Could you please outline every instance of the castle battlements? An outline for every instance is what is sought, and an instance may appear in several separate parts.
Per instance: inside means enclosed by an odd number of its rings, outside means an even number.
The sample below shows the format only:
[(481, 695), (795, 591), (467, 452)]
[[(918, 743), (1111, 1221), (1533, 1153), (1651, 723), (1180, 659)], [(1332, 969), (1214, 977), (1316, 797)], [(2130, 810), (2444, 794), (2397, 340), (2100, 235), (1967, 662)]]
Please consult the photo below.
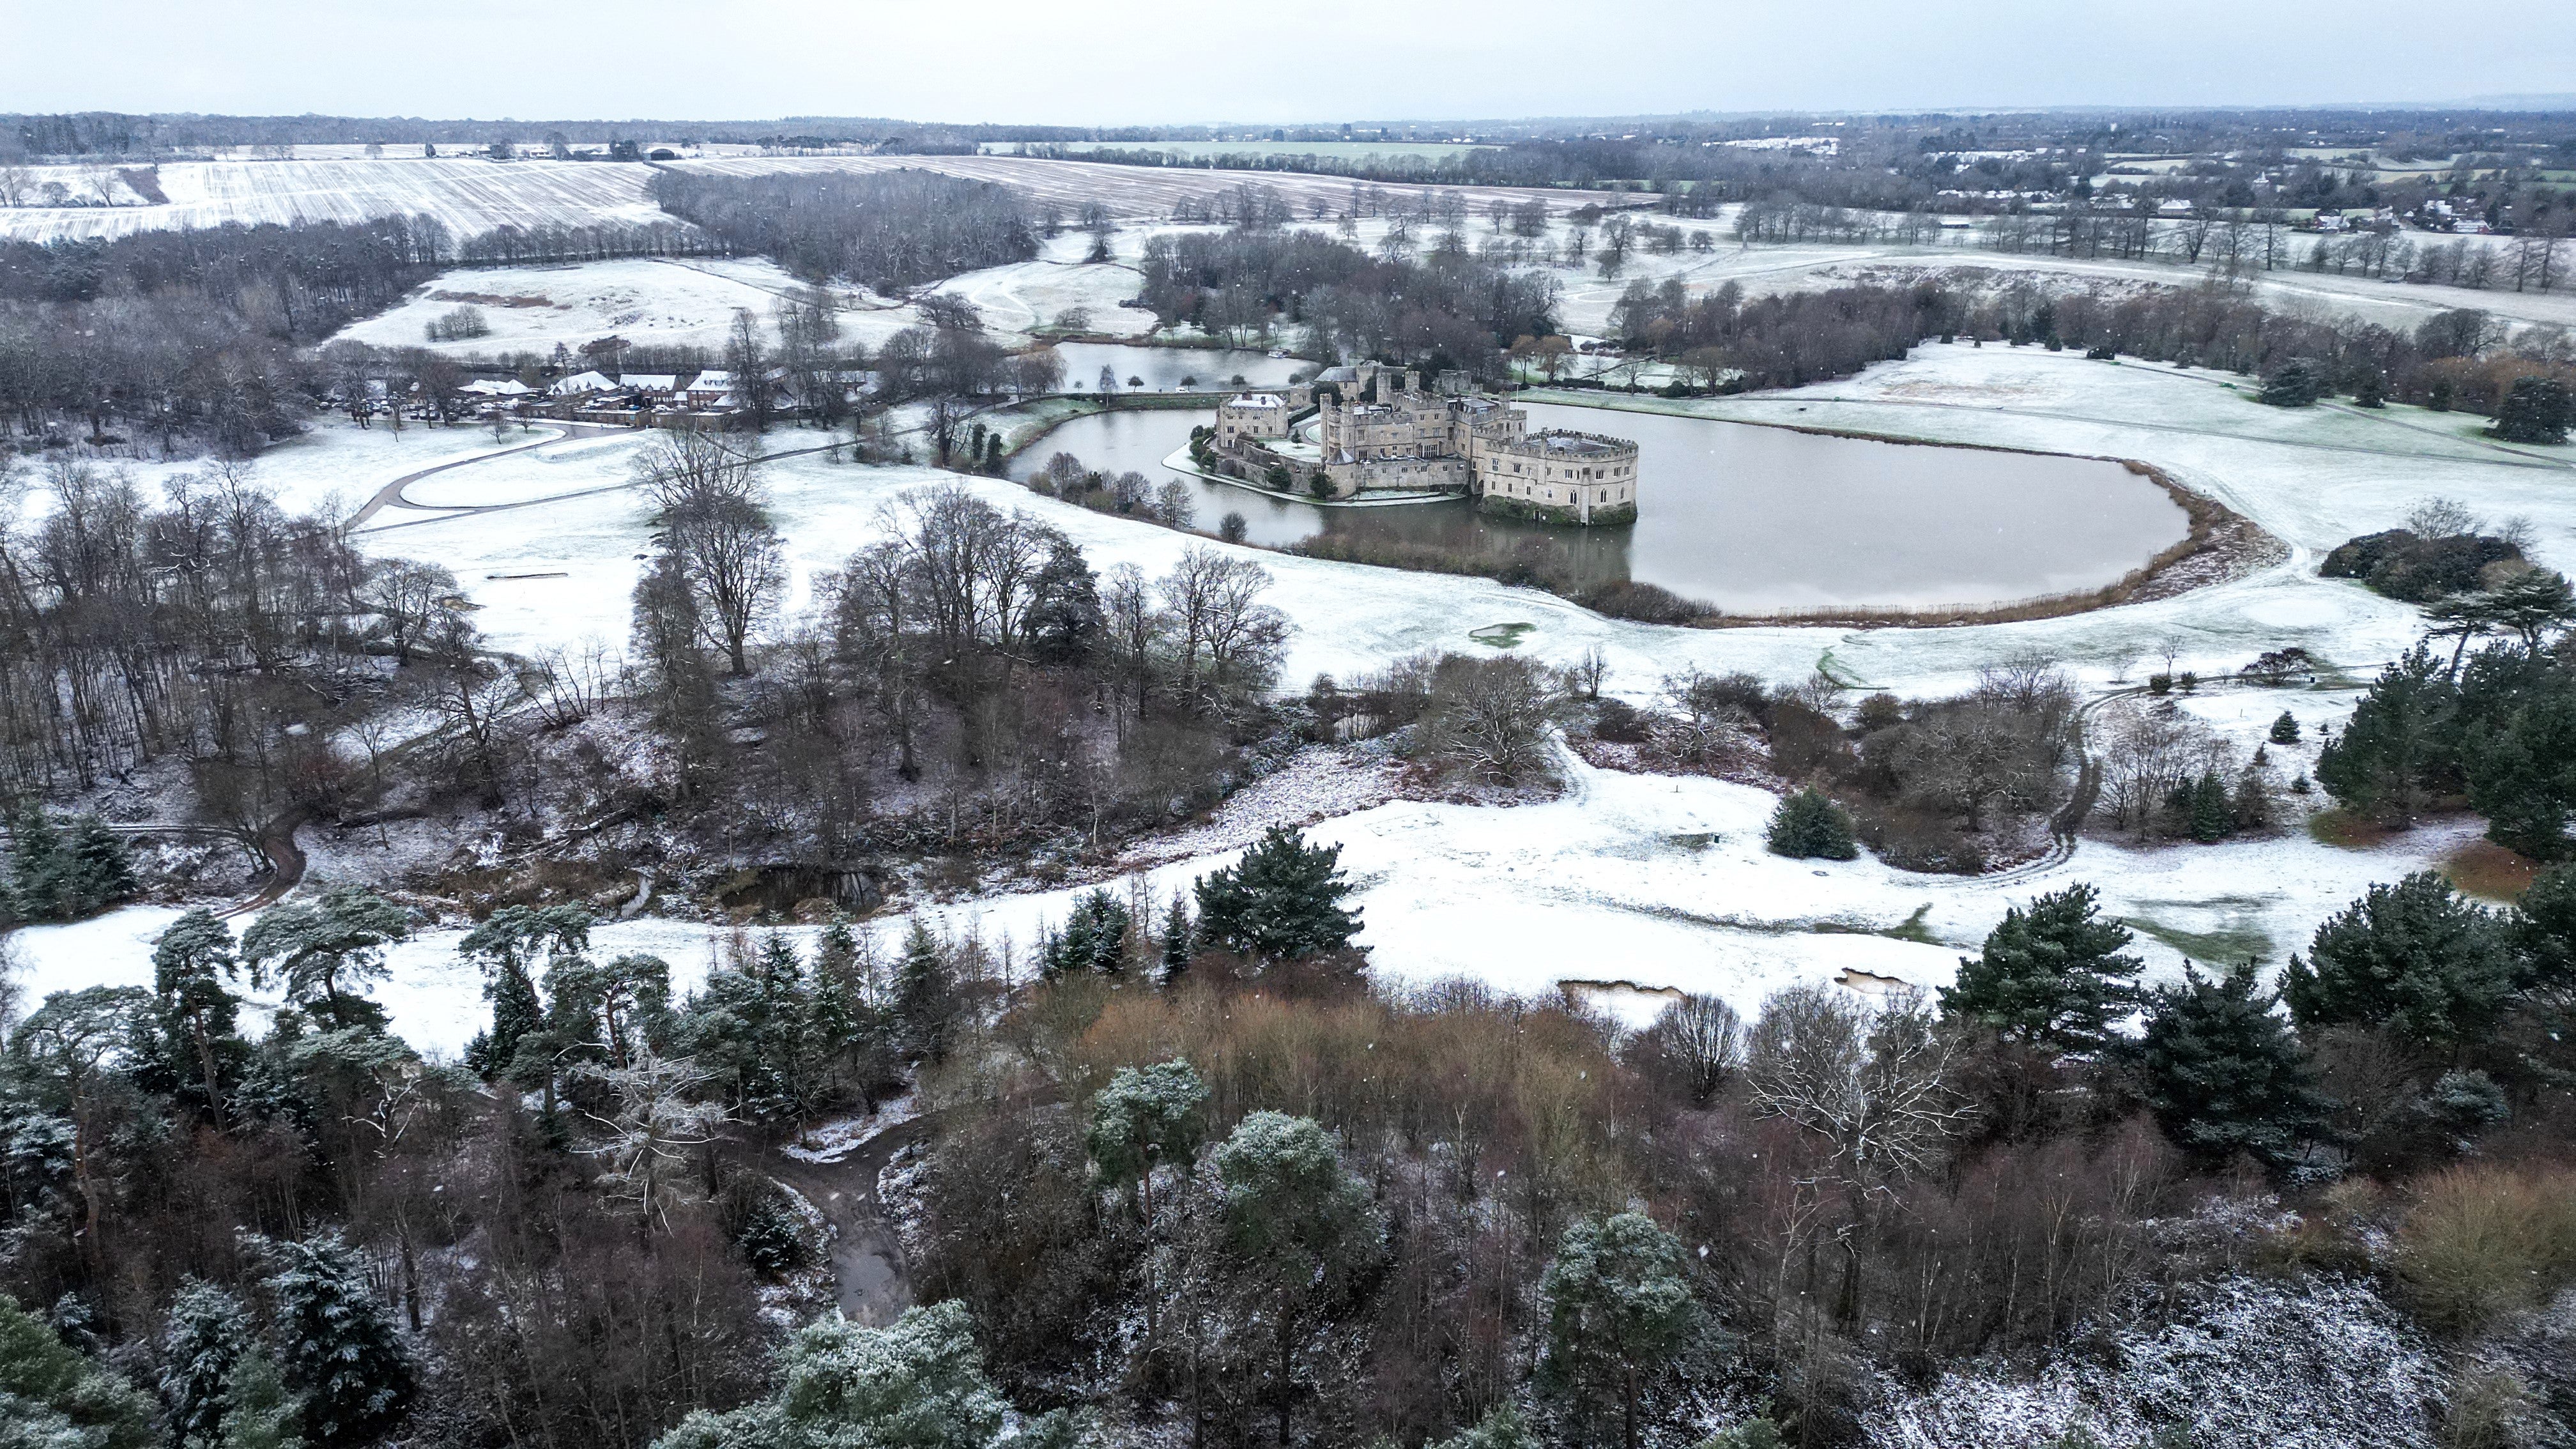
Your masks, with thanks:
[[(1630, 523), (1637, 510), (1637, 445), (1628, 439), (1571, 430), (1529, 431), (1527, 411), (1476, 391), (1465, 373), (1443, 372), (1426, 388), (1421, 371), (1368, 364), (1330, 368), (1284, 392), (1263, 391), (1240, 394), (1221, 403), (1211, 443), (1221, 469), (1323, 497), (1349, 499), (1373, 492), (1460, 493), (1490, 512), (1583, 525)], [(1310, 443), (1297, 436), (1311, 409)]]

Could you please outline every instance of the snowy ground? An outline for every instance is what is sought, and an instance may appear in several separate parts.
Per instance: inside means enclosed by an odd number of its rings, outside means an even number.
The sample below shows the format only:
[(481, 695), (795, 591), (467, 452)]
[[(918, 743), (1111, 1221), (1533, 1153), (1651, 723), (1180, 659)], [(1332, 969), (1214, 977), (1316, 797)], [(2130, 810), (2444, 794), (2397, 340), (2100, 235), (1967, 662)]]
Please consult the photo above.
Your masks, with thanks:
[[(521, 160), (504, 163), (473, 157), (411, 158), (382, 159), (232, 160), (163, 163), (155, 169), (168, 205), (0, 208), (0, 236), (45, 240), (246, 224), (336, 220), (344, 223), (398, 214), (437, 218), (458, 240), (508, 226), (674, 223), (644, 193), (652, 168), (639, 163)], [(39, 167), (37, 181), (58, 179), (80, 193), (89, 168)]]
[[(423, 347), (453, 355), (547, 354), (558, 342), (572, 348), (612, 334), (633, 345), (723, 348), (737, 308), (751, 309), (772, 340), (771, 313), (780, 298), (802, 290), (797, 280), (766, 259), (640, 258), (570, 264), (458, 269), (443, 274), (388, 311), (354, 324), (336, 337), (384, 347)], [(886, 304), (843, 288), (834, 293), (846, 332), (885, 335), (913, 319), (878, 326), (873, 315)], [(491, 331), (486, 337), (426, 343), (425, 325), (469, 303), (479, 308)], [(512, 298), (523, 305), (470, 301), (473, 297)]]
[[(2576, 449), (2502, 449), (2473, 437), (2474, 420), (2413, 410), (2262, 409), (2223, 377), (2021, 349), (1934, 345), (1857, 378), (1783, 394), (1655, 406), (1687, 413), (2146, 459), (2241, 511), (2290, 544), (2288, 560), (2248, 577), (2152, 603), (2033, 623), (1945, 629), (1665, 629), (1604, 619), (1550, 596), (1473, 580), (1253, 553), (1277, 578), (1269, 597), (1296, 621), (1286, 678), (1345, 677), (1419, 648), (1484, 649), (1471, 632), (1503, 620), (1532, 625), (1517, 647), (1553, 664), (1602, 648), (1613, 693), (1644, 699), (1668, 670), (1741, 668), (1789, 682), (1828, 662), (1841, 677), (1911, 695), (1956, 689), (1984, 662), (2038, 649), (2098, 688), (2173, 644), (2181, 666), (2217, 680), (2262, 651), (2296, 644), (2362, 678), (2419, 634), (2416, 611), (2314, 573), (2322, 552), (2356, 533), (2390, 526), (2425, 495), (2448, 494), (2488, 517), (2529, 516), (2542, 563), (2576, 570)], [(1769, 857), (1758, 844), (1771, 796), (1717, 780), (1601, 773), (1576, 765), (1564, 799), (1509, 809), (1395, 800), (1325, 821), (1315, 835), (1343, 844), (1379, 969), (1404, 982), (1468, 973), (1520, 991), (1572, 980), (1712, 991), (1749, 1008), (1776, 986), (1854, 972), (1937, 986), (2010, 903), (2075, 880), (2095, 882), (2112, 913), (2137, 923), (2157, 974), (2195, 956), (2258, 951), (2276, 962), (2365, 886), (2439, 859), (2479, 831), (2473, 820), (2428, 827), (2368, 851), (2327, 847), (2298, 830), (2264, 841), (2141, 849), (2089, 840), (2065, 866), (2000, 882), (1910, 875), (1866, 861), (1824, 866)], [(444, 562), (456, 572), (492, 642), (521, 651), (593, 637), (621, 641), (649, 527), (638, 498), (622, 485), (631, 439), (582, 437), (424, 479), (421, 502), (493, 507), (477, 514), (386, 509), (361, 546)], [(995, 480), (958, 480), (924, 467), (867, 468), (806, 455), (767, 470), (800, 584), (875, 535), (879, 508), (920, 487), (951, 481), (1063, 528), (1104, 568), (1126, 561), (1159, 573), (1194, 539), (1046, 500)], [(267, 476), (362, 494), (441, 455), (488, 446), (488, 434), (409, 432), (402, 442), (329, 424), (261, 464)], [(454, 1051), (486, 1010), (449, 927), (403, 945), (383, 996), (405, 1032), (426, 1048)], [(18, 933), (34, 990), (150, 978), (144, 942), (169, 912), (141, 907), (94, 922)], [(2285, 707), (2312, 723), (2341, 718), (2354, 690), (2331, 680), (2324, 690), (2222, 689), (2184, 703), (2250, 751), (2262, 726)], [(1069, 890), (985, 899), (936, 908), (948, 927), (1025, 948), (1069, 907)], [(686, 983), (700, 977), (720, 937), (710, 927), (646, 919), (601, 928), (600, 949), (660, 951)], [(1159, 900), (1225, 860), (1255, 822), (1257, 799), (1184, 848), (1208, 852), (1148, 869), (1142, 888)], [(1328, 810), (1367, 802), (1363, 781), (1288, 781), (1275, 788), (1285, 818), (1308, 790)], [(2313, 745), (2274, 751), (2281, 779), (2313, 765)], [(1611, 997), (1626, 1009), (1651, 1010), (1654, 997)], [(774, 451), (820, 441), (781, 432)], [(1654, 526), (1651, 459), (1643, 525)]]

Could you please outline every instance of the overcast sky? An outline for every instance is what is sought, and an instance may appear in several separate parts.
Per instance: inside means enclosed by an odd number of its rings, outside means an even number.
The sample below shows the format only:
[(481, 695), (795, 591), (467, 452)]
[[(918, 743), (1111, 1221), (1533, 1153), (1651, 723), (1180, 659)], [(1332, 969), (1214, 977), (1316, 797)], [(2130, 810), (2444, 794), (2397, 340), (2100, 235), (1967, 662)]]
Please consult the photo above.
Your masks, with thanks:
[(2576, 0), (2492, 0), (2460, 10), (2392, 0), (2185, 0), (2115, 6), (2096, 0), (1626, 0), (1466, 0), (1448, 4), (1227, 0), (1023, 4), (980, 0), (584, 0), (395, 4), (361, 0), (11, 0), (0, 8), (0, 110), (353, 114), (439, 117), (745, 119), (803, 114), (1079, 125), (1516, 117), (1714, 111), (2421, 101), (2576, 89)]

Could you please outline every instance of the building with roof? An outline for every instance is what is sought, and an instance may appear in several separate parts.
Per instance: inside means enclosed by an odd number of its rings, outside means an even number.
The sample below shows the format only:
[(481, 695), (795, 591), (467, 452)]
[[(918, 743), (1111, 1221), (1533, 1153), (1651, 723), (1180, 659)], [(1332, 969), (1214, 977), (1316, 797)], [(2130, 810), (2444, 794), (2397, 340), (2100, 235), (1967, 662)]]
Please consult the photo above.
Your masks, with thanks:
[(1583, 525), (1616, 525), (1633, 521), (1637, 513), (1638, 447), (1629, 439), (1569, 430), (1529, 431), (1527, 411), (1475, 390), (1465, 373), (1446, 372), (1425, 388), (1420, 371), (1362, 364), (1331, 368), (1284, 393), (1243, 393), (1222, 403), (1206, 446), (1219, 471), (1324, 498), (1352, 499), (1371, 494), (1456, 494), (1475, 498), (1482, 510), (1515, 517)]

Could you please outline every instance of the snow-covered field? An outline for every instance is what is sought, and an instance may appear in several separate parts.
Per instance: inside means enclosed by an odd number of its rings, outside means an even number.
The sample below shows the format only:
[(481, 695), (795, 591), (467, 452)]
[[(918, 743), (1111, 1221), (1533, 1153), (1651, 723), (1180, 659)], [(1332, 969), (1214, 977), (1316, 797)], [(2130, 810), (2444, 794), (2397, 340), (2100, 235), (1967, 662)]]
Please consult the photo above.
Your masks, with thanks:
[[(333, 220), (350, 222), (398, 214), (435, 217), (460, 239), (507, 226), (673, 223), (644, 193), (652, 168), (639, 163), (414, 157), (398, 159), (230, 160), (164, 163), (156, 171), (168, 205), (0, 208), (0, 235), (40, 240), (246, 224)], [(89, 168), (37, 167), (37, 180), (58, 179), (79, 192)]]
[[(1842, 677), (1908, 694), (1956, 689), (1985, 661), (2039, 649), (2097, 688), (2173, 640), (2181, 665), (2218, 680), (2262, 650), (2296, 643), (2362, 677), (2417, 636), (2415, 611), (2313, 573), (2321, 552), (2355, 533), (2390, 526), (2427, 494), (2452, 495), (2488, 516), (2529, 516), (2541, 562), (2576, 569), (2576, 486), (2565, 450), (2506, 450), (2478, 441), (2456, 415), (2266, 410), (2216, 376), (2025, 350), (1933, 345), (1853, 379), (1785, 394), (1662, 405), (1686, 412), (2148, 459), (2244, 512), (2290, 544), (2289, 560), (2248, 577), (2158, 602), (2033, 623), (1946, 629), (1667, 629), (1603, 619), (1550, 596), (1473, 580), (1255, 554), (1277, 577), (1271, 596), (1297, 623), (1286, 677), (1345, 676), (1418, 648), (1483, 649), (1470, 632), (1503, 620), (1532, 625), (1517, 647), (1554, 664), (1603, 648), (1614, 693), (1644, 699), (1665, 672), (1691, 666), (1797, 680), (1827, 660)], [(2301, 832), (2219, 846), (2139, 849), (2088, 841), (2068, 864), (2002, 881), (1909, 875), (1870, 861), (1825, 865), (1769, 857), (1758, 840), (1773, 797), (1716, 779), (1612, 774), (1569, 762), (1572, 789), (1561, 800), (1512, 808), (1391, 801), (1358, 776), (1296, 775), (1255, 791), (1184, 849), (1204, 852), (1146, 868), (1143, 888), (1160, 899), (1219, 864), (1262, 823), (1351, 808), (1314, 832), (1344, 846), (1379, 969), (1400, 982), (1467, 974), (1531, 992), (1569, 980), (1710, 991), (1749, 1007), (1777, 986), (1854, 972), (1937, 986), (2010, 903), (2077, 879), (2097, 883), (2111, 912), (2137, 924), (2157, 975), (2216, 942), (2278, 960), (2363, 887), (2440, 858), (2478, 833), (2474, 821), (2428, 827), (2370, 850), (2326, 847)], [(433, 559), (455, 570), (494, 643), (517, 650), (622, 635), (649, 524), (625, 477), (635, 438), (567, 438), (423, 479), (412, 500), (480, 514), (387, 508), (359, 538), (370, 551)], [(1194, 539), (1045, 500), (1006, 484), (914, 467), (865, 468), (808, 454), (767, 470), (800, 587), (876, 533), (879, 508), (921, 487), (950, 482), (1064, 528), (1102, 568), (1125, 561), (1159, 573)], [(262, 462), (263, 475), (308, 492), (330, 482), (356, 496), (432, 460), (489, 448), (487, 435), (408, 433), (403, 442), (331, 424)], [(453, 1051), (483, 1017), (477, 980), (453, 955), (455, 928), (427, 932), (397, 950), (384, 999), (416, 1042)], [(170, 914), (153, 906), (14, 937), (36, 991), (150, 975), (143, 942)], [(2349, 682), (2318, 689), (2218, 688), (2184, 703), (2250, 752), (2263, 726), (2285, 707), (2311, 724), (2339, 719), (2354, 696)], [(1068, 909), (1070, 890), (989, 898), (935, 908), (947, 926), (1024, 948)], [(640, 919), (601, 928), (601, 949), (660, 951), (687, 981), (702, 976), (719, 934), (703, 925)], [(2281, 779), (2313, 765), (2306, 745), (2273, 750)], [(1651, 1011), (1654, 997), (1611, 993), (1614, 1007)], [(774, 452), (820, 441), (782, 432)]]
[[(450, 354), (546, 353), (559, 342), (571, 347), (614, 334), (633, 345), (698, 347), (713, 350), (723, 347), (737, 308), (748, 308), (769, 336), (772, 307), (800, 289), (797, 281), (769, 260), (693, 259), (623, 259), (572, 264), (456, 269), (425, 285), (396, 307), (346, 328), (337, 338), (386, 347), (423, 347)], [(425, 325), (464, 305), (474, 305), (486, 320), (489, 336), (425, 343)], [(838, 293), (847, 325), (867, 304), (852, 294)], [(508, 298), (516, 305), (471, 299)]]

